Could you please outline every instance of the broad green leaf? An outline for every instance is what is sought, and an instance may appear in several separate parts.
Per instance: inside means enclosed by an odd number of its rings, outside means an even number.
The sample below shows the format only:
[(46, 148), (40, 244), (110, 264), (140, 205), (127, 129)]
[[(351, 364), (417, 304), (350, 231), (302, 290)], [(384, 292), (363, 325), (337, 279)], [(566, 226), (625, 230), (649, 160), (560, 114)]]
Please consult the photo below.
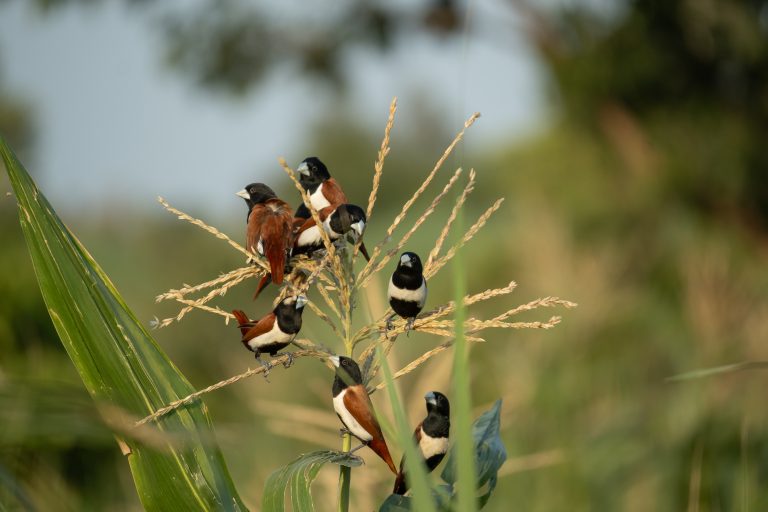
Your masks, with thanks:
[(314, 507), (310, 490), (311, 485), (324, 464), (331, 463), (348, 467), (354, 467), (362, 465), (362, 460), (357, 456), (342, 452), (325, 450), (305, 454), (270, 475), (265, 485), (262, 501), (262, 512), (282, 512), (287, 509), (285, 499), (286, 490), (290, 493), (291, 509), (295, 512), (313, 511)]
[(395, 494), (390, 494), (380, 507), (379, 512), (408, 512), (412, 510), (414, 500), (412, 497)]
[[(501, 400), (497, 400), (491, 409), (482, 414), (472, 425), (473, 450), (476, 473), (474, 488), (481, 491), (477, 498), (477, 505), (480, 509), (486, 504), (496, 486), (498, 471), (506, 460), (506, 451), (500, 436), (500, 420)], [(455, 447), (452, 447), (446, 457), (446, 462), (440, 478), (449, 484), (437, 486), (432, 493), (433, 500), (440, 512), (446, 512), (452, 510), (458, 510), (456, 501), (457, 495), (457, 480)], [(414, 510), (420, 510), (413, 498), (406, 496), (390, 495), (380, 507), (379, 512), (398, 512)]]
[[(474, 442), (474, 456), (476, 472), (476, 481), (475, 488), (481, 490), (487, 485), (487, 491), (482, 493), (478, 498), (480, 507), (485, 505), (497, 483), (497, 474), (506, 459), (506, 451), (500, 436), (500, 420), (501, 400), (497, 400), (491, 409), (482, 414), (475, 422), (472, 427), (472, 434)], [(453, 450), (447, 456), (447, 462), (441, 475), (444, 481), (454, 486), (458, 476), (456, 471)]]
[[(133, 435), (131, 419), (142, 418), (170, 402), (189, 395), (195, 390), (168, 358), (132, 313), (104, 272), (72, 233), (68, 230), (4, 141), (0, 138), (0, 151), (18, 202), (20, 221), (43, 297), (54, 325), (88, 392), (102, 411), (108, 411), (114, 428), (130, 451), (127, 457), (141, 502), (147, 510), (178, 511), (205, 510), (241, 510), (245, 508), (235, 489), (214, 437), (210, 419), (202, 400), (195, 401), (154, 421), (153, 436)], [(154, 442), (147, 444), (150, 436)]]

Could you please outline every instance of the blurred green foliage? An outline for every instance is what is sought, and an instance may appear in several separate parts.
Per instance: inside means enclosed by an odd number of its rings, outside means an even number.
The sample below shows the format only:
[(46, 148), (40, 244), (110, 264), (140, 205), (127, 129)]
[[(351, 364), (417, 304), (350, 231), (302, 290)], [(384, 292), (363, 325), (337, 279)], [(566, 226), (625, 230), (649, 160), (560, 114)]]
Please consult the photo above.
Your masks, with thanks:
[[(521, 0), (531, 38), (550, 73), (558, 115), (545, 131), (527, 140), (452, 159), (449, 166), (475, 167), (480, 179), (464, 220), (470, 223), (496, 196), (508, 197), (504, 206), (465, 253), (469, 293), (518, 281), (511, 305), (554, 293), (580, 303), (553, 331), (496, 333), (472, 349), (473, 403), (484, 405), (503, 395), (502, 433), (509, 457), (488, 510), (599, 510), (715, 510), (768, 509), (768, 417), (764, 406), (765, 372), (753, 371), (673, 383), (666, 378), (692, 370), (741, 361), (765, 360), (768, 333), (768, 153), (764, 148), (768, 130), (768, 13), (765, 1), (630, 1), (607, 16), (580, 6), (538, 12)], [(118, 450), (100, 427), (84, 428), (90, 412), (42, 305), (16, 222), (11, 198), (0, 198), (3, 249), (0, 253), (0, 399), (28, 422), (0, 428), (0, 498), (29, 499), (41, 509), (53, 502), (71, 510), (136, 508), (137, 502)], [(141, 318), (172, 315), (173, 307), (153, 304), (150, 298), (168, 288), (204, 280), (243, 262), (219, 242), (160, 213), (133, 213), (142, 219), (128, 227), (117, 215), (97, 222), (98, 214), (69, 220)], [(315, 443), (279, 437), (272, 429), (261, 400), (330, 408), (330, 374), (301, 360), (289, 372), (273, 372), (270, 384), (249, 380), (208, 397), (224, 453), (246, 500), (257, 504), (267, 475), (299, 454), (319, 448)], [(160, 331), (157, 337), (186, 375), (200, 387), (237, 373), (252, 363), (230, 328), (194, 312), (182, 324)], [(427, 128), (405, 133), (396, 125), (377, 210), (367, 236), (376, 241), (410, 189), (430, 167), (447, 139), (445, 121), (436, 118)], [(334, 113), (307, 149), (328, 161), (354, 201), (364, 202), (379, 136)], [(254, 314), (267, 307), (268, 298), (251, 305), (247, 284), (223, 297), (222, 308), (244, 306)], [(412, 243), (416, 251), (429, 249), (446, 211), (440, 210)], [(396, 352), (399, 363), (434, 342), (416, 332)], [(391, 484), (370, 467), (368, 486), (373, 504), (380, 504)], [(68, 416), (55, 439), (30, 426), (52, 414)], [(430, 304), (451, 300), (450, 283), (445, 274), (430, 283)], [(429, 370), (440, 383), (436, 365), (403, 378), (403, 389), (423, 384)], [(231, 221), (223, 226), (228, 233), (241, 233), (242, 205), (233, 204)], [(67, 383), (55, 391), (70, 396), (48, 402), (51, 375)], [(309, 321), (304, 334), (322, 341), (323, 328)], [(489, 316), (497, 312), (473, 308), (469, 314)], [(176, 205), (201, 216), (202, 207)]]

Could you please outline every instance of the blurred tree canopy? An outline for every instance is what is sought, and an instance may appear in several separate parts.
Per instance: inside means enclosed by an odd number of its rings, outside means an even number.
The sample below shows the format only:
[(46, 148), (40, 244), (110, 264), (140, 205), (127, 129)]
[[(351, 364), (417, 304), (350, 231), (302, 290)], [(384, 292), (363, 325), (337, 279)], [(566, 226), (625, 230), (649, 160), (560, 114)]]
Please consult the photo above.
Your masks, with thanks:
[(611, 139), (631, 170), (657, 174), (672, 200), (711, 216), (727, 219), (764, 232), (768, 225), (768, 152), (763, 145), (768, 135), (768, 2), (757, 0), (738, 2), (719, 0), (658, 2), (653, 0), (635, 0), (613, 19), (606, 19), (587, 9), (568, 9), (547, 17), (538, 17), (533, 38), (554, 78), (566, 115), (598, 130)]
[[(763, 148), (768, 131), (768, 2), (761, 0), (675, 0), (671, 1), (631, 0), (599, 10), (590, 2), (569, 3), (544, 9), (527, 0), (510, 0), (509, 7), (521, 15), (530, 38), (550, 73), (565, 115), (597, 130), (613, 142), (631, 172), (659, 174), (670, 201), (762, 231), (768, 226), (768, 152)], [(345, 83), (343, 64), (345, 53), (357, 45), (387, 52), (398, 37), (422, 31), (440, 37), (461, 37), (467, 3), (454, 0), (423, 0), (411, 6), (402, 3), (344, 1), (318, 12), (318, 6), (282, 4), (280, 9), (238, 0), (205, 0), (191, 6), (162, 6), (159, 25), (166, 40), (166, 60), (171, 66), (202, 87), (228, 94), (241, 94), (258, 85), (272, 69), (288, 64), (343, 91)], [(6, 101), (0, 103), (0, 125), (20, 140), (29, 139), (29, 129), (23, 120), (25, 111)], [(95, 5), (101, 0), (34, 0), (41, 13), (55, 13), (58, 8), (74, 4)], [(154, 0), (124, 0), (137, 8), (163, 5)]]

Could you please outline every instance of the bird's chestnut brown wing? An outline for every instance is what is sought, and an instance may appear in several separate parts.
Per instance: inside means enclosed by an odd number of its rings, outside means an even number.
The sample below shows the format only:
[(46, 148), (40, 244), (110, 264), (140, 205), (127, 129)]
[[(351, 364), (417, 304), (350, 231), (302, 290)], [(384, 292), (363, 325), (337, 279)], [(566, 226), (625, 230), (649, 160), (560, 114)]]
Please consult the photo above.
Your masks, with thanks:
[(242, 341), (245, 343), (252, 339), (268, 332), (272, 329), (276, 320), (276, 316), (274, 312), (270, 312), (270, 313), (261, 318), (258, 322), (245, 332), (242, 337)]
[(322, 190), (323, 194), (330, 204), (331, 206), (335, 207), (339, 205), (348, 203), (347, 198), (338, 182), (333, 177), (323, 182)]
[[(308, 219), (295, 218), (293, 219), (294, 225), (294, 240), (297, 240), (301, 233), (312, 227), (316, 225), (313, 217), (309, 217)], [(318, 211), (318, 216), (321, 221), (325, 221), (325, 220), (336, 208), (329, 206)]]

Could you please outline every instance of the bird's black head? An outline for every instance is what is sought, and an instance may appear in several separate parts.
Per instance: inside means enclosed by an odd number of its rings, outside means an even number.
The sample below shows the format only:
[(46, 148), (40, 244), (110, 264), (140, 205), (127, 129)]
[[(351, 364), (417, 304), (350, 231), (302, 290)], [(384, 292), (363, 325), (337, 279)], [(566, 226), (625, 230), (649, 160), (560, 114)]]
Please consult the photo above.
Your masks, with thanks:
[(422, 263), (418, 255), (412, 252), (405, 252), (401, 254), (397, 269), (398, 270), (404, 271), (409, 273), (421, 275), (423, 271)]
[(359, 206), (351, 204), (343, 204), (338, 206), (331, 216), (329, 221), (331, 229), (338, 234), (342, 235), (353, 231), (352, 235), (356, 238), (362, 236), (366, 223), (366, 216), (364, 211)]
[(256, 204), (262, 203), (270, 199), (276, 198), (275, 192), (268, 186), (262, 183), (251, 183), (242, 190), (236, 193), (239, 197), (242, 197), (250, 207)]
[(433, 413), (437, 413), (448, 418), (450, 414), (450, 406), (448, 398), (443, 394), (437, 391), (431, 391), (425, 395), (426, 406), (428, 414)]
[(298, 333), (302, 325), (302, 317), (303, 309), (307, 301), (306, 296), (300, 295), (296, 297), (292, 296), (287, 297), (280, 301), (273, 311), (277, 318), (278, 325), (282, 331), (291, 334)]
[(362, 375), (358, 364), (351, 358), (344, 356), (333, 356), (329, 358), (336, 368), (336, 375), (334, 383), (334, 397), (337, 393), (337, 388), (340, 390), (350, 386), (362, 383)]
[(422, 423), (422, 428), (424, 432), (431, 437), (436, 438), (448, 437), (450, 429), (450, 406), (447, 397), (438, 391), (431, 391), (425, 395), (427, 410), (427, 416)]
[(313, 190), (320, 184), (331, 177), (326, 165), (316, 157), (309, 157), (304, 160), (301, 163), (297, 168), (299, 175), (299, 181), (305, 190)]
[(302, 295), (297, 296), (288, 296), (278, 303), (273, 312), (278, 316), (283, 315), (294, 315), (296, 311), (300, 315), (307, 302), (307, 298)]

